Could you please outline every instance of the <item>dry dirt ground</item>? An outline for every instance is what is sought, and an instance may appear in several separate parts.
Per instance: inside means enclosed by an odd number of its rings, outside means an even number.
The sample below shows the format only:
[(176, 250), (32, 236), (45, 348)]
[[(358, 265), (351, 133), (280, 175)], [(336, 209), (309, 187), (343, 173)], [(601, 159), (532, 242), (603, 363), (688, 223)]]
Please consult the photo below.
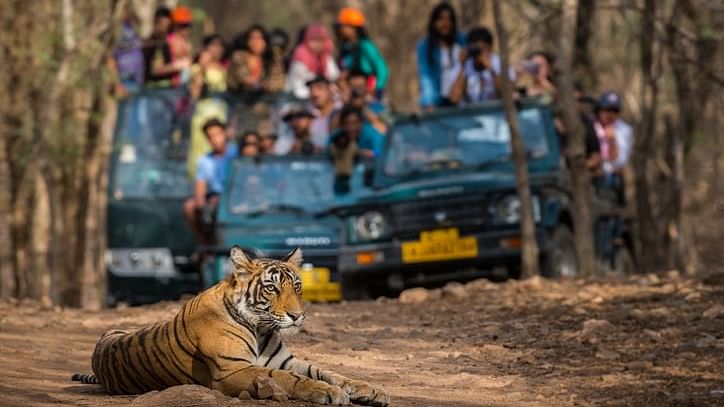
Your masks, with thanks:
[[(720, 276), (692, 279), (672, 273), (613, 280), (552, 282), (536, 279), (495, 284), (483, 280), (433, 291), (408, 293), (401, 299), (310, 306), (304, 331), (290, 340), (290, 346), (298, 355), (344, 374), (380, 384), (392, 394), (392, 406), (444, 406), (613, 405), (657, 406), (662, 405), (724, 405), (724, 279)], [(0, 303), (0, 405), (58, 405), (91, 406), (129, 405), (208, 406), (307, 406), (301, 403), (231, 399), (199, 388), (180, 388), (141, 397), (105, 395), (99, 386), (74, 384), (68, 380), (73, 372), (90, 373), (90, 355), (97, 337), (108, 328), (130, 328), (171, 317), (179, 307), (179, 302), (87, 313), (79, 310), (45, 310), (36, 305)]]

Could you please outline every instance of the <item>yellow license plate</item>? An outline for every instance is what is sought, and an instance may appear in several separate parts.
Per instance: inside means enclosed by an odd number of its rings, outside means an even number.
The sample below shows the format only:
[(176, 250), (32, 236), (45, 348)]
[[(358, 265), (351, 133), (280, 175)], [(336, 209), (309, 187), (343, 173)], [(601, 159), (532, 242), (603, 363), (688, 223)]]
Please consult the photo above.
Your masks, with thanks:
[(302, 284), (302, 296), (304, 300), (312, 302), (332, 302), (341, 301), (342, 297), (341, 292), (341, 286), (339, 282), (334, 282), (330, 281), (330, 271), (326, 268), (312, 268), (310, 269), (302, 269), (300, 277)]
[(460, 237), (458, 229), (454, 228), (429, 231), (424, 231), (420, 233), (420, 241), (402, 242), (402, 259), (403, 263), (412, 263), (427, 262), (459, 259), (475, 257), (478, 255), (477, 241), (475, 237)]

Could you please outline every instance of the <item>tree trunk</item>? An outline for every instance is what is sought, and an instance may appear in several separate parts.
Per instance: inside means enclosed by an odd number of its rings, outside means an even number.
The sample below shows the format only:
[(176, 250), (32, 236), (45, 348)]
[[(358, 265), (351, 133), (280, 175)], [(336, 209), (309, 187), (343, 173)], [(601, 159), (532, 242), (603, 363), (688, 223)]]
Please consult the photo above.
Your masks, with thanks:
[(10, 173), (7, 158), (7, 147), (6, 143), (5, 130), (2, 122), (0, 120), (0, 299), (6, 299), (16, 296), (16, 281), (13, 266), (13, 243), (11, 238), (12, 228), (11, 190)]
[(573, 71), (576, 77), (580, 79), (586, 89), (596, 89), (598, 84), (597, 72), (592, 60), (589, 46), (592, 35), (592, 28), (595, 21), (596, 13), (596, 0), (586, 0), (578, 2), (577, 9), (577, 18), (575, 34), (575, 42), (573, 63), (574, 63)]
[(654, 65), (653, 50), (655, 38), (655, 29), (656, 7), (655, 0), (646, 0), (642, 17), (641, 33), (640, 42), (642, 85), (640, 97), (641, 117), (635, 140), (635, 149), (632, 158), (636, 177), (635, 181), (637, 222), (636, 235), (638, 242), (636, 246), (640, 251), (637, 255), (641, 272), (653, 272), (663, 267), (663, 257), (661, 241), (662, 231), (654, 213), (654, 208), (651, 199), (655, 191), (652, 188), (649, 176), (649, 164), (652, 154), (652, 145), (655, 135), (656, 103), (658, 95), (657, 81), (653, 72)]
[(586, 276), (595, 275), (595, 254), (593, 236), (593, 223), (590, 200), (591, 194), (591, 183), (589, 173), (586, 167), (585, 142), (585, 131), (578, 113), (577, 103), (575, 99), (573, 81), (574, 43), (577, 15), (577, 0), (566, 0), (563, 4), (558, 64), (558, 68), (560, 72), (558, 83), (558, 98), (568, 136), (567, 155), (573, 187), (574, 230), (576, 242), (576, 252), (580, 274)]
[(501, 60), (501, 67), (502, 93), (506, 116), (510, 129), (511, 148), (516, 169), (517, 193), (520, 203), (520, 224), (522, 244), (521, 262), (522, 262), (521, 278), (528, 278), (540, 274), (539, 263), (539, 250), (536, 238), (531, 192), (529, 182), (525, 148), (519, 126), (517, 114), (513, 98), (513, 86), (507, 74), (509, 70), (509, 60), (508, 37), (504, 23), (499, 0), (494, 0), (493, 5), (496, 29), (499, 40)]
[(102, 89), (98, 89), (95, 93), (91, 110), (97, 114), (103, 114), (102, 121), (92, 117), (88, 119), (87, 133), (88, 137), (84, 159), (81, 190), (80, 195), (86, 197), (81, 202), (81, 207), (78, 218), (79, 222), (78, 228), (80, 232), (78, 269), (81, 295), (79, 306), (89, 309), (100, 309), (104, 303), (105, 288), (106, 206), (108, 158), (111, 148), (112, 139), (116, 116), (116, 104), (112, 103)]

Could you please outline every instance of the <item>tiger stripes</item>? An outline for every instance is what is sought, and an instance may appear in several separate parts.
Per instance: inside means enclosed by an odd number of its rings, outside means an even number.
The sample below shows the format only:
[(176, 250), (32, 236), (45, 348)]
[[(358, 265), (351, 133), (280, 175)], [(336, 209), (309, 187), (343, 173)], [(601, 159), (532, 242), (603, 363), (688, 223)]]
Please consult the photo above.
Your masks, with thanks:
[(235, 397), (244, 390), (254, 395), (256, 377), (272, 377), (292, 398), (322, 404), (347, 405), (351, 402), (374, 406), (387, 406), (390, 396), (382, 389), (364, 382), (350, 379), (294, 357), (283, 343), (282, 333), (297, 331), (305, 319), (298, 268), (302, 261), (301, 249), (294, 250), (282, 260), (264, 259), (249, 259), (240, 247), (236, 246), (231, 249), (231, 270), (227, 278), (185, 303), (174, 318), (132, 331), (112, 330), (103, 334), (97, 343), (92, 356), (93, 375), (74, 374), (72, 380), (101, 384), (110, 394), (136, 394), (182, 384), (200, 384)]

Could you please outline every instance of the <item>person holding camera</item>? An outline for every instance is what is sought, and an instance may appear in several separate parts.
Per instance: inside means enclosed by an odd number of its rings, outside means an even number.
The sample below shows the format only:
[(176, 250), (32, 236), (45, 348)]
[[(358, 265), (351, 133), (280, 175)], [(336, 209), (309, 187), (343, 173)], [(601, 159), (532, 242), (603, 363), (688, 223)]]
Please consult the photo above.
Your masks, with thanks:
[(291, 130), (293, 135), (287, 154), (298, 154), (309, 155), (321, 152), (323, 150), (312, 143), (311, 124), (312, 120), (315, 116), (304, 104), (298, 103), (294, 103), (289, 109), (286, 114), (282, 117), (283, 121), (287, 123)]
[(498, 55), (493, 52), (493, 35), (486, 27), (477, 27), (470, 30), (467, 36), (467, 47), (461, 51), (459, 56), (461, 64), (455, 80), (449, 94), (449, 101), (455, 105), (475, 103), (499, 98), (501, 86), (499, 77), (501, 69), (500, 59)]
[(516, 86), (521, 97), (533, 97), (538, 98), (540, 102), (549, 104), (554, 102), (556, 97), (556, 87), (553, 78), (552, 57), (543, 51), (534, 51), (529, 54), (527, 58), (516, 67), (517, 79)]
[[(350, 106), (354, 107), (362, 112), (364, 117), (364, 122), (367, 123), (380, 133), (384, 134), (387, 130), (387, 124), (381, 119), (380, 115), (385, 109), (384, 105), (378, 100), (374, 96), (367, 86), (369, 76), (362, 71), (357, 70), (353, 70), (348, 73), (345, 81), (340, 82), (340, 89), (343, 102), (345, 106)], [(330, 129), (335, 130), (340, 126), (338, 114), (339, 110), (332, 115), (334, 116), (330, 123)]]
[(334, 164), (335, 178), (334, 189), (336, 194), (343, 194), (349, 192), (351, 176), (354, 170), (354, 166), (358, 159), (373, 159), (381, 153), (384, 137), (373, 127), (364, 122), (364, 113), (357, 106), (346, 105), (339, 114), (340, 126), (331, 136), (329, 151)]

